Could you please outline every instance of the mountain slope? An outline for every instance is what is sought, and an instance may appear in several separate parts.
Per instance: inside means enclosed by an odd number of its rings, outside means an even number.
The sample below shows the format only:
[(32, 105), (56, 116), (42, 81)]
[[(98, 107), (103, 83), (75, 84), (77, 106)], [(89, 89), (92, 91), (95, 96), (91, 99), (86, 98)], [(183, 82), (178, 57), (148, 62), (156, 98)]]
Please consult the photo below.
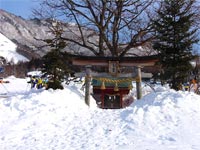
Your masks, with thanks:
[[(54, 37), (51, 33), (49, 28), (50, 24), (51, 21), (47, 20), (41, 20), (36, 18), (28, 20), (26, 20), (18, 16), (16, 16), (12, 14), (0, 9), (0, 32), (14, 42), (14, 43), (18, 45), (18, 52), (24, 55), (28, 58), (43, 56), (50, 48), (43, 46), (47, 43), (45, 43), (40, 39), (51, 39)], [(92, 53), (84, 48), (79, 48), (81, 47), (72, 43), (68, 43), (68, 45), (65, 49), (66, 51), (70, 51), (70, 52), (83, 55), (84, 54), (90, 54)], [(70, 38), (74, 36), (74, 34), (79, 34), (77, 28), (75, 24), (71, 24), (69, 23), (65, 29), (65, 36)], [(89, 34), (89, 31), (85, 32)]]
[(39, 52), (37, 47), (42, 46), (44, 43), (35, 39), (35, 38), (40, 39), (42, 39), (50, 37), (52, 35), (48, 32), (48, 27), (46, 23), (44, 22), (43, 24), (42, 22), (35, 19), (31, 20), (26, 20), (22, 18), (9, 13), (5, 11), (0, 9), (0, 32), (11, 40), (12, 40), (16, 43), (20, 43), (19, 44), (28, 46), (29, 50), (35, 50), (35, 52), (41, 55), (45, 54), (46, 53), (42, 50), (39, 50)]
[[(17, 52), (18, 52), (23, 55), (30, 59), (32, 58), (39, 57), (43, 56), (50, 48), (44, 46), (45, 43), (40, 40), (36, 40), (39, 39), (52, 39), (54, 36), (48, 31), (50, 31), (49, 27), (52, 23), (52, 21), (48, 20), (41, 20), (36, 18), (28, 20), (26, 20), (18, 16), (16, 16), (12, 14), (0, 9), (0, 32), (8, 38), (18, 45)], [(63, 23), (64, 26), (63, 29), (65, 31), (64, 36), (68, 38), (73, 38), (76, 40), (80, 40), (79, 37), (80, 31), (79, 33), (78, 28), (75, 24), (71, 23)], [(152, 55), (156, 54), (154, 50), (152, 52), (151, 43), (149, 43), (143, 47), (134, 48), (126, 55), (131, 56), (135, 56)], [(67, 44), (68, 44), (65, 50), (73, 54), (84, 55), (94, 55), (91, 51), (85, 48), (81, 47), (76, 44), (68, 42)], [(93, 31), (89, 29), (85, 28), (84, 35), (84, 36), (88, 37), (87, 39), (88, 45), (92, 41), (97, 41), (98, 43), (98, 34)], [(89, 45), (95, 49), (94, 45)], [(109, 55), (109, 52), (105, 55)]]
[(22, 62), (28, 61), (28, 59), (22, 55), (21, 56), (18, 52), (17, 54), (16, 48), (17, 50), (17, 45), (15, 44), (7, 38), (2, 34), (0, 32), (0, 56), (5, 58), (7, 62), (9, 62), (13, 61), (14, 64), (15, 62), (15, 64), (19, 62), (20, 61), (24, 61)]

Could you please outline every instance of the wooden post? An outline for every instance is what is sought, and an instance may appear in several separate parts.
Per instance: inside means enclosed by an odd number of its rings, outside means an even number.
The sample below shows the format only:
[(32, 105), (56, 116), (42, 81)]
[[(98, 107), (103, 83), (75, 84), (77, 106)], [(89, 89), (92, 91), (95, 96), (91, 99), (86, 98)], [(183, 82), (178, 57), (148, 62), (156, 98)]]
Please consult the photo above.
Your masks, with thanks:
[(137, 72), (136, 85), (137, 95), (137, 99), (141, 99), (142, 98), (142, 94), (141, 81), (141, 67), (138, 66), (137, 68)]
[(91, 84), (90, 86), (91, 82), (91, 66), (86, 66), (86, 70), (85, 83), (85, 102), (89, 107), (90, 105), (90, 91), (91, 87), (90, 89)]
[(123, 95), (123, 94), (120, 90), (120, 108), (123, 108), (123, 102), (122, 104), (123, 98), (122, 99)]
[(101, 107), (103, 110), (104, 106), (104, 101), (105, 95), (103, 89), (101, 92)]

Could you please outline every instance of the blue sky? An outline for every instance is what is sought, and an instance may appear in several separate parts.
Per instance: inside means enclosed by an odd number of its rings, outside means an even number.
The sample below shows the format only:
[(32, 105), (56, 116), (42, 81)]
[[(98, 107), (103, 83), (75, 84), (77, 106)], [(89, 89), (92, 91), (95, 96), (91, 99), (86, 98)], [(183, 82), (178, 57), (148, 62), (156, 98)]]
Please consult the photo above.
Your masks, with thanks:
[[(0, 0), (0, 9), (2, 9), (14, 14), (18, 16), (20, 16), (26, 19), (32, 18), (34, 17), (32, 13), (32, 9), (35, 8), (36, 8), (38, 3), (42, 1), (38, 0)], [(199, 45), (194, 46), (198, 49), (200, 49), (199, 47), (200, 47)], [(198, 53), (200, 53), (200, 50), (198, 50)], [(200, 1), (200, 0), (197, 0), (199, 1)]]
[(31, 18), (33, 18), (32, 11), (32, 9), (36, 7), (37, 5), (37, 4), (36, 0), (0, 0), (0, 9), (2, 9), (14, 14), (18, 16), (20, 16), (26, 19)]

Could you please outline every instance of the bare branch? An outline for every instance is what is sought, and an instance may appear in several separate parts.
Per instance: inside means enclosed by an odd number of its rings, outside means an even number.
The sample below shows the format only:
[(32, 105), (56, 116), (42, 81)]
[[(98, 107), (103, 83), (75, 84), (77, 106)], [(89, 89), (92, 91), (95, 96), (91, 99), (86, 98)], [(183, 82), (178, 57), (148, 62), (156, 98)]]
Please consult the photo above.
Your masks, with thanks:
[[(110, 54), (115, 57), (121, 57), (125, 55), (134, 47), (141, 46), (148, 42), (152, 39), (150, 24), (149, 13), (151, 13), (151, 8), (155, 1), (155, 0), (103, 0), (42, 0), (41, 5), (43, 9), (39, 14), (45, 13), (43, 16), (47, 17), (61, 18), (63, 22), (70, 23), (70, 22), (74, 23), (78, 30), (78, 32), (67, 26), (65, 26), (66, 30), (65, 32), (67, 33), (71, 32), (74, 36), (74, 37), (63, 36), (62, 39), (71, 42), (89, 50), (96, 55), (105, 56), (108, 54), (105, 50), (109, 51), (109, 55)], [(51, 12), (47, 14), (49, 12), (47, 8), (50, 8)]]

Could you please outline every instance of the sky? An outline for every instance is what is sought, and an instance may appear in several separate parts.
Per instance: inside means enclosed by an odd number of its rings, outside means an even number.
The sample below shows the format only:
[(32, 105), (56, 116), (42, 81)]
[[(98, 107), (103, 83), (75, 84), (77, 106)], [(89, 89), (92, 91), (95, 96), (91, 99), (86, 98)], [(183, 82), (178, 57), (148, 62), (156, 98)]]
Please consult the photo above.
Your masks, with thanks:
[[(18, 16), (20, 16), (26, 19), (34, 18), (33, 13), (32, 15), (32, 10), (33, 8), (37, 8), (37, 6), (40, 1), (41, 0), (0, 0), (0, 9), (2, 9), (14, 14)], [(195, 44), (194, 46), (195, 52), (198, 52), (196, 53), (200, 54), (200, 46), (199, 44)]]
[(35, 9), (38, 3), (37, 0), (0, 0), (0, 9), (2, 9), (14, 14), (18, 16), (20, 16), (26, 19), (33, 18), (32, 10), (34, 7)]

